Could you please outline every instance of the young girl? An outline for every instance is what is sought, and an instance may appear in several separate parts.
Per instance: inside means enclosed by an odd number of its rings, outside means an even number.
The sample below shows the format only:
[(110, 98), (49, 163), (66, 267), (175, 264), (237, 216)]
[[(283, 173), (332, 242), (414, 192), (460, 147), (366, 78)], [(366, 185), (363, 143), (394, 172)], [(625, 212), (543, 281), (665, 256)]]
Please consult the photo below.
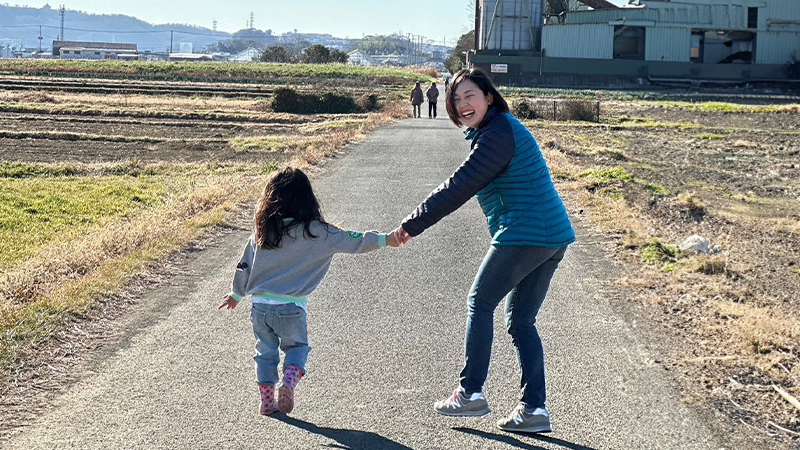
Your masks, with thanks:
[[(326, 223), (321, 214), (319, 203), (305, 174), (298, 169), (287, 168), (278, 172), (269, 180), (255, 214), (254, 229), (236, 269), (231, 291), (218, 309), (235, 309), (245, 295), (250, 295), (252, 303), (251, 320), (256, 341), (255, 361), (257, 381), (261, 397), (260, 414), (268, 415), (278, 410), (284, 413), (290, 413), (294, 406), (294, 390), (305, 373), (305, 366), (310, 348), (308, 344), (306, 312), (309, 295), (321, 282), (328, 270), (334, 253), (364, 253), (386, 246), (399, 247), (395, 234), (386, 235), (374, 232), (360, 233), (345, 231)], [(278, 382), (279, 348), (284, 352), (284, 376), (275, 401), (275, 387)]]

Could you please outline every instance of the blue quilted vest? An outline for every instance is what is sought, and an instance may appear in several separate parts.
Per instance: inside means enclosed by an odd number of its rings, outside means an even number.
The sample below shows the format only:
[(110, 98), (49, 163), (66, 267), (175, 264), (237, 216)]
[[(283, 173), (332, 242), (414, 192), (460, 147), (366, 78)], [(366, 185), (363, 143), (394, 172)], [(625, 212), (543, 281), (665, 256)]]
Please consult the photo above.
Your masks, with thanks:
[(468, 129), (465, 133), (468, 139), (474, 141), (479, 134), (501, 120), (508, 121), (511, 127), (516, 147), (515, 155), (505, 171), (477, 194), (477, 198), (487, 218), (488, 226), (492, 236), (492, 244), (498, 246), (513, 246), (520, 245), (553, 248), (565, 247), (576, 241), (575, 233), (564, 204), (556, 190), (544, 158), (536, 140), (528, 129), (509, 112), (498, 113), (492, 107), (487, 113), (498, 115), (484, 121), (485, 125), (478, 129)]

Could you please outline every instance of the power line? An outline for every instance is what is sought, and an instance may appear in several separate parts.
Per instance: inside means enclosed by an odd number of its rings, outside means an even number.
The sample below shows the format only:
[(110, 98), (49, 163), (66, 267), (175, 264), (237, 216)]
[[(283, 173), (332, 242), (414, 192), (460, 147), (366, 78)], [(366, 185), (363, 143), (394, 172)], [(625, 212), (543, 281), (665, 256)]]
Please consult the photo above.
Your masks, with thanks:
[[(168, 33), (173, 32), (177, 34), (185, 34), (206, 36), (225, 37), (226, 35), (230, 35), (234, 34), (220, 31), (208, 33), (200, 32), (167, 29), (163, 30), (135, 31), (113, 30), (82, 29), (65, 27), (62, 30), (73, 31), (101, 33), (118, 34), (147, 34)], [(40, 28), (59, 29), (61, 27), (44, 25), (18, 25), (16, 26), (0, 27), (1, 28)]]

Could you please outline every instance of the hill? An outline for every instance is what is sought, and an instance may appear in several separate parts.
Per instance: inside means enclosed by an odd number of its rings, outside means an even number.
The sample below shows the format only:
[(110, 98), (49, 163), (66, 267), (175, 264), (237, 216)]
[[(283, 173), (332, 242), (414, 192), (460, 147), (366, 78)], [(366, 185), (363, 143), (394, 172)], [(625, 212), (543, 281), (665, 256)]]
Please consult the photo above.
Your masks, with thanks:
[[(140, 51), (164, 52), (169, 49), (172, 36), (174, 51), (178, 51), (180, 42), (192, 42), (196, 50), (225, 39), (231, 38), (231, 34), (191, 25), (179, 24), (168, 24), (154, 25), (130, 16), (120, 15), (103, 15), (91, 14), (79, 11), (67, 10), (65, 16), (65, 39), (72, 41), (99, 41), (137, 44)], [(38, 39), (40, 25), (42, 29), (42, 48), (46, 50), (52, 48), (52, 41), (57, 40), (60, 32), (60, 12), (48, 5), (38, 8), (0, 5), (0, 47), (16, 40), (27, 48), (37, 48), (39, 44)]]

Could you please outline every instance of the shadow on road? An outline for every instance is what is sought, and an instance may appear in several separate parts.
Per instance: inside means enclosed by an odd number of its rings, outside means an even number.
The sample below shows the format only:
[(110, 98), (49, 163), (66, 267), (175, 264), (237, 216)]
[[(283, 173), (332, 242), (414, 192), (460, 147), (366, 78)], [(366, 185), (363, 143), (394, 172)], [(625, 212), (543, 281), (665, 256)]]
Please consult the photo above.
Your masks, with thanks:
[[(498, 434), (462, 427), (457, 427), (452, 430), (481, 437), (498, 441), (521, 449), (530, 450), (545, 450), (545, 448), (526, 443), (509, 435)], [(534, 434), (519, 434), (522, 436), (555, 445), (572, 450), (596, 450), (592, 448), (555, 438)]]
[(346, 450), (373, 450), (377, 449), (386, 450), (414, 450), (410, 448), (372, 432), (353, 430), (322, 427), (288, 416), (281, 414), (270, 416), (275, 419), (304, 430), (334, 440), (341, 445), (333, 445), (330, 447)]

